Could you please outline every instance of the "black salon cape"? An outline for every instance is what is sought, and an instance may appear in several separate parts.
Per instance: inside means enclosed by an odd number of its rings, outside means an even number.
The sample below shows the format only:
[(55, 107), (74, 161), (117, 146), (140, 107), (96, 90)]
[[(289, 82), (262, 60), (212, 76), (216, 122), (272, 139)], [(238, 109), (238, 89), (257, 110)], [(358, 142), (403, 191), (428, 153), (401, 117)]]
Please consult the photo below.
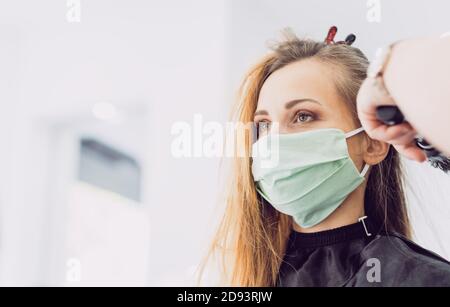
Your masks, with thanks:
[(365, 223), (359, 222), (354, 224), (330, 230), (314, 233), (300, 233), (296, 231), (291, 232), (284, 258), (279, 271), (277, 286), (284, 287), (367, 287), (408, 286), (450, 286), (450, 263), (439, 256), (413, 243), (400, 235), (379, 231), (375, 232)]

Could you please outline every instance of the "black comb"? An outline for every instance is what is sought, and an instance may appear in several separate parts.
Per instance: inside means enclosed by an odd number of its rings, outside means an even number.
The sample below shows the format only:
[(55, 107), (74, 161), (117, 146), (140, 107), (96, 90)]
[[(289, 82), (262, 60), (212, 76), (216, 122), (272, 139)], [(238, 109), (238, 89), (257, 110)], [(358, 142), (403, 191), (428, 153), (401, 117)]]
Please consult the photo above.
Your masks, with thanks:
[[(417, 137), (415, 141), (417, 146), (424, 151), (430, 163), (433, 167), (438, 168), (447, 173), (450, 169), (450, 158), (445, 156), (431, 145), (422, 137)], [(386, 125), (393, 126), (405, 122), (405, 119), (401, 111), (395, 106), (378, 106), (376, 112), (377, 119), (384, 123)]]

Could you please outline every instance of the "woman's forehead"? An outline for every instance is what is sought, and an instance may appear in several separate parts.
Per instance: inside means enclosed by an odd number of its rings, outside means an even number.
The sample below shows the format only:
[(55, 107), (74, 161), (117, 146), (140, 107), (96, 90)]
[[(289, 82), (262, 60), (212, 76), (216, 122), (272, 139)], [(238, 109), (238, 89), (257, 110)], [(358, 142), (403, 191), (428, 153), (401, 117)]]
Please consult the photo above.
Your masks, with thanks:
[(258, 109), (263, 108), (272, 108), (280, 106), (291, 100), (307, 98), (316, 100), (332, 108), (335, 101), (336, 103), (337, 93), (332, 76), (333, 71), (324, 64), (316, 60), (308, 59), (290, 64), (276, 71), (269, 76), (263, 85), (261, 89), (258, 101)]

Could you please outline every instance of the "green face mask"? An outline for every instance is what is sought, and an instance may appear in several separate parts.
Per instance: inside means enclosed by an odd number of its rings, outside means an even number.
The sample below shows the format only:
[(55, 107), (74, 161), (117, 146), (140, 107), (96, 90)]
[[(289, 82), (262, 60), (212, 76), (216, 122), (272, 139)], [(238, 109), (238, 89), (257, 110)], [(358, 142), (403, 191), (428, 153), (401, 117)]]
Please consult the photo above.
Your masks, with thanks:
[[(349, 156), (346, 139), (361, 132), (364, 128), (359, 128), (346, 134), (340, 129), (322, 129), (300, 133), (284, 134), (271, 134), (262, 137), (253, 144), (252, 153), (253, 158), (252, 171), (258, 192), (277, 210), (294, 218), (295, 222), (305, 229), (317, 225), (337, 209), (347, 196), (362, 183), (369, 167), (366, 163), (361, 174)], [(265, 155), (261, 154), (262, 150), (266, 151)]]

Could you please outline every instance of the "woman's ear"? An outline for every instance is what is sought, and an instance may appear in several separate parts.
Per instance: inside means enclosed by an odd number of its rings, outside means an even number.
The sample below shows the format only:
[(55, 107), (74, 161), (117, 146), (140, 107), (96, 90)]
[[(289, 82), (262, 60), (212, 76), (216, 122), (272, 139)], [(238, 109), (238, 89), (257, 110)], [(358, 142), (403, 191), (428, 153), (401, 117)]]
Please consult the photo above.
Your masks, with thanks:
[(366, 135), (365, 139), (366, 141), (366, 148), (364, 152), (364, 160), (367, 164), (371, 165), (375, 165), (378, 164), (384, 160), (388, 153), (389, 152), (390, 144), (378, 140), (372, 139)]

